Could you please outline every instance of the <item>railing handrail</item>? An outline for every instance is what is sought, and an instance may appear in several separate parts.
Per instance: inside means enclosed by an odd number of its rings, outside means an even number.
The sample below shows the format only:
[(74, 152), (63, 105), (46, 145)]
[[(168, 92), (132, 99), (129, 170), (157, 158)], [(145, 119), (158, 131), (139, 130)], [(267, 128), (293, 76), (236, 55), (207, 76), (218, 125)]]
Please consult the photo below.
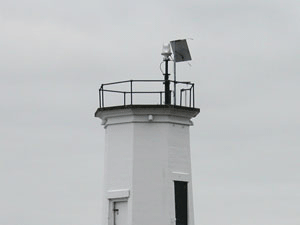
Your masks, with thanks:
[[(105, 86), (119, 84), (125, 83), (136, 82), (164, 82), (164, 80), (122, 80), (124, 81), (120, 81), (107, 83), (102, 84), (101, 86)], [(189, 81), (180, 81), (168, 80), (172, 83), (181, 84), (194, 84)]]
[[(105, 93), (115, 93), (122, 94), (123, 96), (123, 105), (133, 105), (133, 98), (134, 94), (160, 94), (160, 103), (162, 106), (162, 94), (165, 94), (165, 91), (138, 91), (134, 90), (133, 85), (133, 83), (160, 83), (164, 84), (165, 80), (125, 80), (121, 81), (113, 82), (102, 84), (99, 90), (99, 102), (100, 108), (105, 108), (104, 99), (105, 101), (104, 94)], [(183, 101), (182, 100), (182, 93), (185, 92), (189, 92), (189, 101), (186, 100), (185, 103), (186, 105), (188, 102), (189, 107), (195, 108), (194, 84), (188, 81), (175, 81), (171, 80), (169, 81), (176, 84), (189, 85), (189, 87), (179, 89), (178, 92), (180, 89), (180, 102), (179, 106), (182, 106)], [(125, 90), (119, 90), (109, 89), (103, 88), (106, 86), (111, 86), (121, 84), (126, 84), (127, 82), (129, 86), (125, 88), (127, 89), (128, 87), (129, 91)], [(126, 95), (130, 93), (130, 103), (126, 104)], [(174, 95), (170, 96), (174, 98), (176, 97), (176, 93), (174, 94), (174, 90), (170, 90), (171, 94), (173, 92)], [(116, 89), (119, 89), (119, 87), (116, 87)], [(175, 104), (170, 104), (173, 105)]]

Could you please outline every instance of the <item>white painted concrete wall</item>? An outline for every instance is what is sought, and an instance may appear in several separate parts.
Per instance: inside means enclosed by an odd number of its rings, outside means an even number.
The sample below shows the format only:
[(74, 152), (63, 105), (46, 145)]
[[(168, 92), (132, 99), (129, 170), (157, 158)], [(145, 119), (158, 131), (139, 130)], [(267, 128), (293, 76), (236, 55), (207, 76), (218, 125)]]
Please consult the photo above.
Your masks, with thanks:
[(174, 180), (188, 181), (188, 193), (189, 225), (194, 225), (191, 172), (189, 134), (189, 126), (193, 124), (189, 120), (199, 112), (186, 110), (163, 108), (159, 107), (155, 108), (146, 108), (127, 108), (98, 112), (97, 116), (103, 119), (106, 130), (105, 145), (105, 189), (107, 198), (104, 204), (104, 215), (109, 216), (104, 218), (104, 225), (111, 225), (112, 220), (109, 210), (109, 199), (125, 198), (128, 197), (128, 215), (129, 225), (168, 225), (175, 224)]
[[(130, 191), (132, 188), (132, 178), (133, 156), (133, 125), (135, 124), (129, 123), (121, 124), (115, 126), (110, 126), (106, 127), (105, 138), (104, 174), (104, 189), (106, 192), (105, 194), (106, 198), (104, 204), (103, 225), (112, 225), (113, 214), (108, 210), (112, 208), (112, 205), (109, 205), (109, 200), (127, 197), (130, 195)], [(128, 212), (132, 211), (131, 210), (131, 204), (128, 204)], [(128, 194), (124, 194), (124, 190), (129, 190)]]

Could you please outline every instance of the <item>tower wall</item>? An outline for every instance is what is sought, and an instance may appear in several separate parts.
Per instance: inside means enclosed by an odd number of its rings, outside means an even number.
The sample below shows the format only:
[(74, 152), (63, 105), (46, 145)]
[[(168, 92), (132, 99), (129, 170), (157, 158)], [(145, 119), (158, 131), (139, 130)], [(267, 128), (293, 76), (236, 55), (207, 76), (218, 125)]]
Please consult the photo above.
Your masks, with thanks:
[(183, 109), (183, 107), (174, 108), (153, 106), (154, 107), (126, 107), (108, 110), (97, 111), (96, 116), (102, 118), (106, 130), (105, 143), (105, 185), (106, 199), (104, 203), (104, 225), (113, 225), (114, 216), (112, 202), (122, 200), (127, 201), (127, 218), (128, 222), (123, 225), (163, 225), (176, 224), (175, 213), (174, 181), (181, 181), (188, 182), (188, 225), (193, 225), (193, 208), (191, 174), (190, 147), (189, 140), (189, 127), (193, 123), (189, 120), (198, 114), (199, 109)]
[[(105, 196), (103, 208), (104, 208), (103, 221), (102, 225), (113, 225), (113, 215), (111, 211), (113, 206), (111, 202), (115, 200), (120, 199), (128, 198), (132, 189), (133, 154), (134, 124), (130, 123), (122, 123), (122, 124), (107, 126), (106, 128), (105, 135), (104, 178), (104, 196)], [(128, 212), (132, 211), (131, 210), (131, 200), (129, 197), (128, 206)], [(131, 219), (130, 215), (128, 215), (128, 219)]]

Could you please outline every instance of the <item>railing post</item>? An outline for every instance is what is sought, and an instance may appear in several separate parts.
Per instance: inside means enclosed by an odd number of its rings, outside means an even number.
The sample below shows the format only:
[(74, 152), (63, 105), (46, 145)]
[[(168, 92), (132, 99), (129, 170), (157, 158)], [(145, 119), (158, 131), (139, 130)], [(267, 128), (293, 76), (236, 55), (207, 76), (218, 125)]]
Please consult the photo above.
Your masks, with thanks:
[(100, 88), (98, 93), (99, 95), (99, 108), (101, 108), (101, 89)]
[[(174, 71), (174, 96), (173, 94), (174, 99), (173, 102), (174, 100), (174, 105), (176, 105), (176, 84), (177, 86), (176, 79), (176, 72)], [(175, 68), (174, 66), (174, 70), (176, 70)], [(175, 63), (174, 64), (175, 66)]]
[(160, 92), (160, 105), (162, 105), (162, 92)]
[(191, 106), (191, 95), (192, 97), (191, 92), (192, 86), (189, 90), (190, 94), (189, 105), (190, 108)]
[(133, 98), (132, 91), (133, 91), (132, 82), (134, 81), (130, 80), (130, 88), (131, 102), (131, 106), (133, 103)]
[(104, 94), (103, 87), (104, 87), (102, 83), (101, 87), (102, 93), (102, 106), (104, 109)]
[(195, 97), (194, 84), (192, 84), (193, 92), (193, 108), (195, 108)]
[(126, 92), (122, 93), (124, 94), (124, 107), (126, 104)]
[(182, 94), (183, 90), (181, 88), (180, 93), (180, 106), (182, 106)]

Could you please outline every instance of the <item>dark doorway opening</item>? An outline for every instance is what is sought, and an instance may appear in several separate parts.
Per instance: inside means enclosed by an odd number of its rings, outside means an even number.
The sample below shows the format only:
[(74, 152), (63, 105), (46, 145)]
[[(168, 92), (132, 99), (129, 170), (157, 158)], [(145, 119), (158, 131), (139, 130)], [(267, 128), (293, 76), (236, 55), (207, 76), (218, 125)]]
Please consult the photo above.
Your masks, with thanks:
[(174, 181), (175, 195), (175, 211), (176, 221), (176, 225), (188, 225), (188, 184), (187, 182), (179, 181)]

